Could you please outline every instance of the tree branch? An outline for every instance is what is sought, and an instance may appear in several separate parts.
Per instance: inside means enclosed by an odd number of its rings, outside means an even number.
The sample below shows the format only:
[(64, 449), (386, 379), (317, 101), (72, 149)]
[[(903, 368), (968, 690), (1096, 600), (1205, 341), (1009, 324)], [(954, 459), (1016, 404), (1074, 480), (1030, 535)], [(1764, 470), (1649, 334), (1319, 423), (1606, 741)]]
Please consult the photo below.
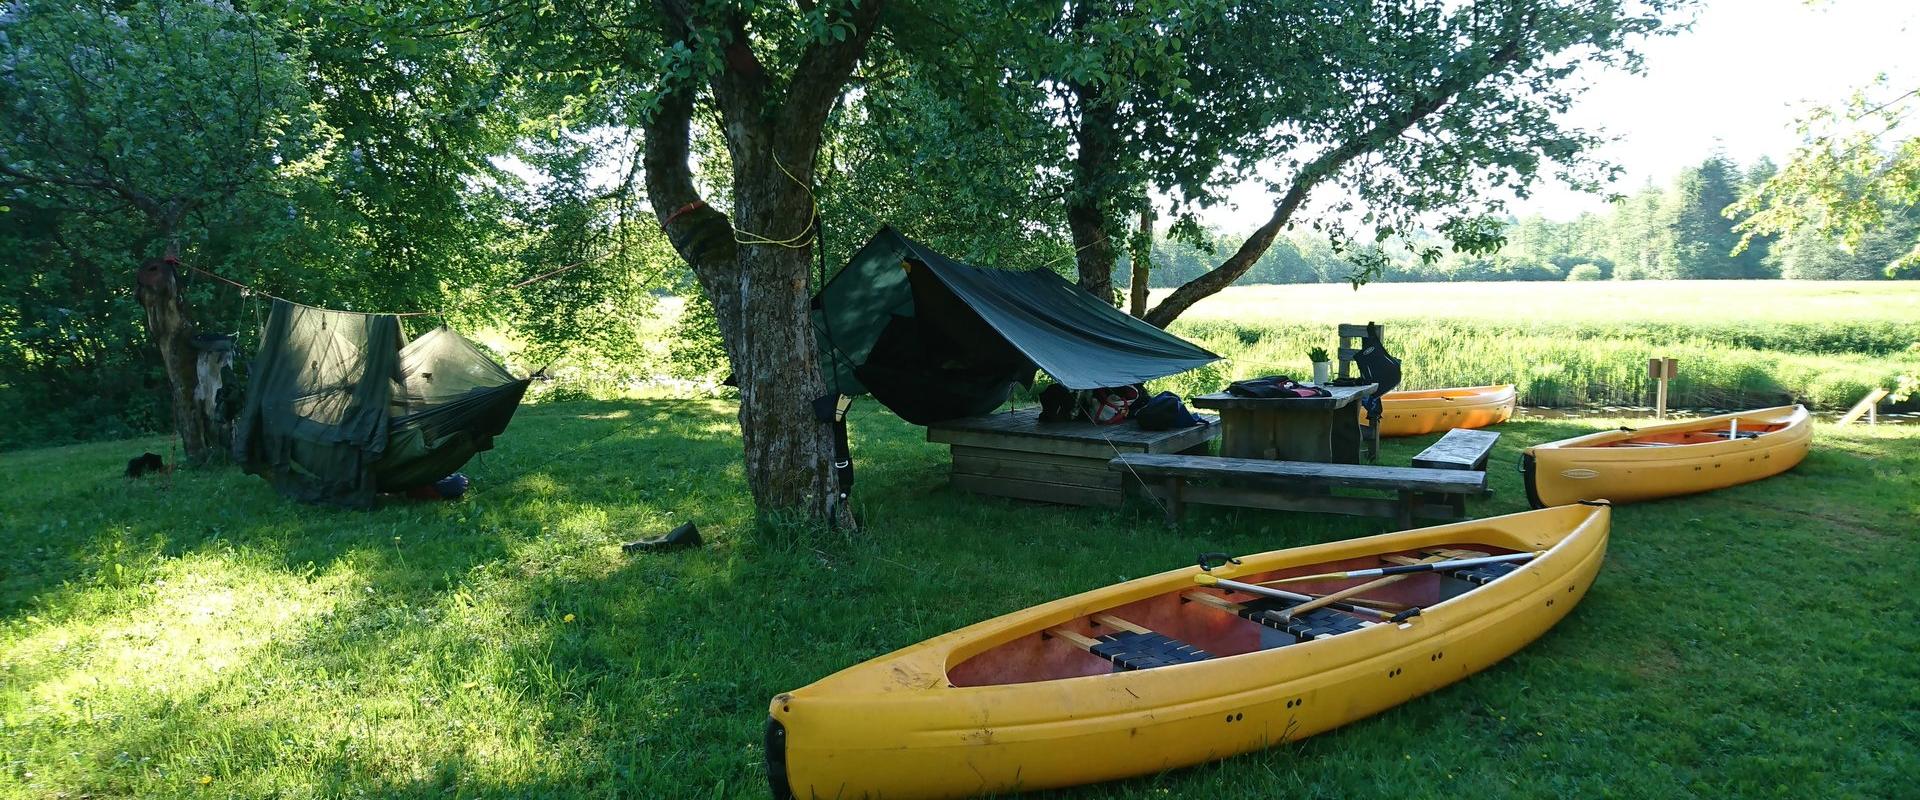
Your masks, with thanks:
[(1339, 147), (1325, 153), (1300, 169), (1269, 220), (1249, 236), (1232, 256), (1218, 266), (1178, 287), (1144, 316), (1147, 322), (1163, 328), (1199, 301), (1226, 288), (1249, 271), (1286, 226), (1314, 188), (1356, 158), (1373, 151), (1400, 136), (1451, 102), (1457, 95), (1520, 60), (1527, 31), (1532, 27), (1534, 16), (1529, 12), (1523, 16), (1488, 60), (1478, 64), (1470, 53), (1461, 53), (1453, 60), (1456, 66), (1436, 84), (1400, 110), (1391, 113)]

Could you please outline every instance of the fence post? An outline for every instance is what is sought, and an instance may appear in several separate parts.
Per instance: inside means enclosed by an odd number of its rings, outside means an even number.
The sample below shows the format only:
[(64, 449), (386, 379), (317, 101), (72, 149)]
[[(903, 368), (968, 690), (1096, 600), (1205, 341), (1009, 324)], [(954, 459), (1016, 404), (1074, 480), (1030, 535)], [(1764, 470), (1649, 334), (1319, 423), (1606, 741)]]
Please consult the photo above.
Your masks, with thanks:
[(1648, 376), (1656, 381), (1656, 419), (1665, 419), (1667, 415), (1669, 381), (1677, 376), (1677, 360), (1672, 358), (1656, 357), (1648, 360)]

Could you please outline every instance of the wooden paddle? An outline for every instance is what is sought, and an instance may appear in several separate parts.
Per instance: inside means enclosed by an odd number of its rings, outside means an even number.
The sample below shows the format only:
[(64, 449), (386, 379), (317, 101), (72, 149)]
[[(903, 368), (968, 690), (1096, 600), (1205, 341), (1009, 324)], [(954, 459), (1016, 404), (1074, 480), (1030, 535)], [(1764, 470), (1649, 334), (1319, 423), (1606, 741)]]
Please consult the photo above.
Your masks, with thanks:
[[(1260, 585), (1219, 578), (1213, 575), (1203, 573), (1192, 576), (1196, 584), (1300, 603), (1316, 600), (1314, 596), (1301, 594)], [(1411, 607), (1397, 614), (1363, 605), (1357, 605), (1350, 602), (1334, 601), (1331, 606), (1339, 610), (1378, 620), (1398, 623), (1419, 613), (1419, 607)]]
[[(1296, 615), (1308, 613), (1338, 601), (1359, 602), (1354, 596), (1405, 580), (1410, 575), (1398, 574), (1383, 577), (1342, 590), (1290, 607), (1279, 612), (1282, 620), (1290, 620)], [(1413, 560), (1413, 564), (1429, 564), (1443, 562), (1450, 557), (1442, 555)]]
[(1288, 583), (1373, 577), (1434, 571), (1447, 571), (1488, 564), (1530, 560), (1542, 555), (1544, 551), (1506, 554), (1502, 555), (1380, 568), (1353, 570), (1289, 577), (1259, 582), (1260, 587)]

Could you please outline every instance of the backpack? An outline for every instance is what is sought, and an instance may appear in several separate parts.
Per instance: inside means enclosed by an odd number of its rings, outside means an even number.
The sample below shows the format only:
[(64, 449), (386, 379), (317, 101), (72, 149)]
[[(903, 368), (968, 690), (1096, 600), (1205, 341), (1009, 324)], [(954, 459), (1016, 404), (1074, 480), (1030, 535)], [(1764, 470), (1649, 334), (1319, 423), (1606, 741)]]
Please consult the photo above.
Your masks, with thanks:
[(1353, 360), (1364, 382), (1377, 384), (1377, 388), (1373, 394), (1362, 401), (1361, 405), (1368, 412), (1376, 427), (1383, 414), (1381, 397), (1396, 388), (1401, 380), (1401, 361), (1389, 353), (1380, 341), (1364, 336), (1361, 341), (1361, 348), (1355, 355)]
[(1151, 431), (1174, 430), (1210, 424), (1208, 420), (1192, 413), (1184, 404), (1178, 395), (1169, 391), (1164, 391), (1139, 404), (1131, 415), (1141, 429)]
[(1362, 338), (1362, 347), (1355, 355), (1353, 360), (1363, 380), (1368, 383), (1379, 384), (1375, 396), (1383, 395), (1397, 387), (1401, 380), (1401, 361), (1389, 353), (1379, 341), (1369, 338)]

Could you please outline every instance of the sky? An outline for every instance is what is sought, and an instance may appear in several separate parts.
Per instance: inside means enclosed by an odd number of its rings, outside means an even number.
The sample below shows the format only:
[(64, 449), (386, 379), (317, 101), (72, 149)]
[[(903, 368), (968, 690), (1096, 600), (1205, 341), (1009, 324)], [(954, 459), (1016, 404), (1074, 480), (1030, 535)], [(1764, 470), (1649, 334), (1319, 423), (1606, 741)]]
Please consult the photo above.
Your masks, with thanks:
[[(1711, 0), (1695, 15), (1692, 29), (1644, 44), (1645, 72), (1597, 71), (1579, 76), (1590, 87), (1563, 119), (1568, 123), (1618, 137), (1598, 153), (1626, 170), (1612, 190), (1631, 193), (1650, 180), (1663, 185), (1686, 167), (1699, 162), (1717, 144), (1744, 166), (1764, 154), (1781, 163), (1799, 141), (1794, 124), (1810, 103), (1835, 105), (1883, 72), (1912, 84), (1920, 75), (1920, 0)], [(1560, 221), (1607, 208), (1604, 198), (1551, 184), (1510, 206), (1517, 215), (1540, 214)], [(1230, 193), (1233, 208), (1215, 208), (1202, 216), (1207, 223), (1228, 231), (1246, 232), (1266, 221), (1273, 203), (1264, 187), (1249, 183)]]

